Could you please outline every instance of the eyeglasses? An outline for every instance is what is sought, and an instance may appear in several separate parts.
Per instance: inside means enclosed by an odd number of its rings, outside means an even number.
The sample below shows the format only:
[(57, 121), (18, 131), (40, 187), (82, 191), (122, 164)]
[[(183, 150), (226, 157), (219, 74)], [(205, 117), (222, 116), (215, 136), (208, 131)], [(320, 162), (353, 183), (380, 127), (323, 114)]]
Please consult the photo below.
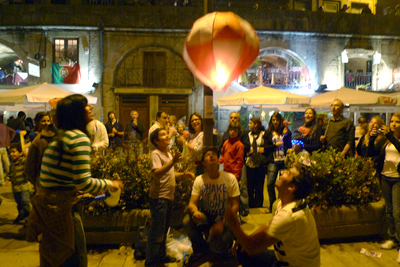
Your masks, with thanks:
[(200, 121), (200, 119), (192, 119), (191, 122)]

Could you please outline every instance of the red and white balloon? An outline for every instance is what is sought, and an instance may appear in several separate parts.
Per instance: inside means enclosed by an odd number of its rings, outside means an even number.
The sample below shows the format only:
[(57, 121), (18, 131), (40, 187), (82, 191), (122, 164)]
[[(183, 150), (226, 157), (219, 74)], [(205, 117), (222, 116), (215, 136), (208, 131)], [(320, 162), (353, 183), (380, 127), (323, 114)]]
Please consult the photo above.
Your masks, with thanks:
[(186, 39), (183, 51), (183, 58), (192, 74), (200, 80), (204, 84), (215, 90), (226, 90), (230, 83), (246, 70), (255, 60), (259, 53), (259, 41), (254, 29), (248, 22), (231, 12), (214, 12), (206, 15), (195, 21), (193, 26)]

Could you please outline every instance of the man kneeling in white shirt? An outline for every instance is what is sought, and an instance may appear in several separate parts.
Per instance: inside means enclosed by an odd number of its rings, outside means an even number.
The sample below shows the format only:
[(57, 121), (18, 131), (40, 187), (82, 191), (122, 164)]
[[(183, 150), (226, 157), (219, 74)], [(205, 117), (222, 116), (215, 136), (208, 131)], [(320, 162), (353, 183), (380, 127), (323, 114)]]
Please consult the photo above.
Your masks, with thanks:
[[(260, 228), (250, 235), (246, 235), (240, 227), (236, 214), (227, 209), (224, 217), (228, 225), (233, 231), (237, 239), (236, 245), (238, 258), (243, 267), (252, 266), (263, 266), (320, 267), (320, 249), (315, 220), (312, 215), (305, 199), (312, 191), (315, 183), (308, 170), (305, 165), (299, 164), (298, 166), (288, 169), (282, 170), (280, 176), (276, 182), (275, 185), (278, 190), (280, 198), (277, 206), (277, 210), (271, 221)], [(274, 244), (275, 253), (267, 248)]]

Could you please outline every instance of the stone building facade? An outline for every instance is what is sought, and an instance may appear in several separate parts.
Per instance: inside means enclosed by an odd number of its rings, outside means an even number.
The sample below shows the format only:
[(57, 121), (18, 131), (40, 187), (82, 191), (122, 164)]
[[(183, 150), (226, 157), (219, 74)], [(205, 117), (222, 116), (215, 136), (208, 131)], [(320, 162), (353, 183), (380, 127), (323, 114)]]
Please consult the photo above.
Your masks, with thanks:
[[(194, 21), (203, 15), (203, 7), (197, 3), (190, 7), (177, 7), (157, 1), (155, 6), (146, 6), (140, 1), (118, 3), (110, 1), (80, 2), (72, 0), (61, 5), (46, 1), (33, 5), (0, 5), (0, 47), (14, 51), (14, 57), (23, 61), (22, 65), (27, 72), (27, 63), (41, 64), (41, 77), (29, 76), (29, 85), (52, 81), (50, 67), (54, 59), (54, 39), (77, 39), (82, 79), (79, 85), (63, 86), (81, 93), (89, 92), (100, 99), (95, 108), (96, 117), (105, 119), (108, 111), (113, 109), (124, 124), (129, 120), (129, 111), (136, 108), (148, 127), (160, 108), (175, 115), (188, 114), (195, 111), (203, 113), (203, 86), (188, 70), (182, 59), (182, 52), (185, 39)], [(291, 71), (288, 62), (297, 62), (292, 69), (301, 69), (299, 78), (293, 82), (302, 82), (302, 90), (311, 90), (323, 84), (332, 89), (340, 88), (348, 82), (350, 68), (357, 70), (364, 79), (370, 79), (369, 86), (372, 90), (384, 90), (397, 79), (400, 53), (400, 30), (397, 26), (400, 17), (385, 15), (315, 12), (321, 3), (313, 0), (306, 11), (290, 10), (286, 8), (296, 9), (295, 0), (267, 5), (263, 2), (255, 6), (256, 1), (245, 2), (232, 1), (232, 7), (215, 1), (215, 10), (220, 11), (232, 11), (251, 23), (259, 35), (260, 43), (260, 59), (286, 62), (286, 70)], [(291, 76), (287, 73), (281, 81), (274, 77), (275, 82), (287, 83)], [(11, 89), (20, 87), (13, 85), (0, 85), (0, 89)], [(261, 72), (254, 71), (256, 77)], [(267, 76), (264, 81), (271, 82)]]

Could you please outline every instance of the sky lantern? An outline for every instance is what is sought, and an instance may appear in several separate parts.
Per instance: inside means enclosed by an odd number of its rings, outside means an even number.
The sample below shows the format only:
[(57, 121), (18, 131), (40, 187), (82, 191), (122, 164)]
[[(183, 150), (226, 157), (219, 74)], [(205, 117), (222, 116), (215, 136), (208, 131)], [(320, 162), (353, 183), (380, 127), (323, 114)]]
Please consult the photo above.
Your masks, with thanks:
[(259, 54), (259, 41), (254, 29), (248, 22), (231, 12), (213, 12), (206, 15), (195, 21), (191, 30), (187, 36), (183, 51), (183, 58), (189, 69), (201, 82), (214, 90), (225, 90), (229, 87), (230, 83), (246, 70), (255, 60)]

